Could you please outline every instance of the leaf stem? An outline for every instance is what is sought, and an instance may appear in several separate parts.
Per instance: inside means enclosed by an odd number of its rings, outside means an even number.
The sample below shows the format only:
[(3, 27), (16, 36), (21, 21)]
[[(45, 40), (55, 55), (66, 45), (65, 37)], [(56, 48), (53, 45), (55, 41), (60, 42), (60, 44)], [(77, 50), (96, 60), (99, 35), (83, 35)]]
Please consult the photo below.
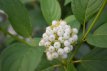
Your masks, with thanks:
[(64, 65), (64, 70), (67, 71), (66, 65), (65, 67)]
[(9, 35), (15, 39), (25, 44), (30, 45), (29, 43), (22, 39), (21, 39), (17, 36), (10, 33), (6, 31), (0, 27), (0, 31), (8, 35)]
[(83, 36), (85, 33), (85, 22), (83, 25)]
[(54, 65), (51, 67), (60, 67), (62, 65), (60, 64), (56, 64), (58, 65)]
[(71, 63), (80, 63), (82, 61), (80, 60), (76, 60), (78, 61), (74, 61)]
[(106, 4), (107, 0), (104, 0), (104, 1), (101, 7), (94, 20), (85, 34), (82, 39), (83, 41), (87, 36), (88, 34), (91, 30), (95, 24), (102, 12)]
[(86, 19), (86, 15), (85, 18), (83, 25), (83, 36), (85, 33), (85, 28), (86, 24), (85, 26)]

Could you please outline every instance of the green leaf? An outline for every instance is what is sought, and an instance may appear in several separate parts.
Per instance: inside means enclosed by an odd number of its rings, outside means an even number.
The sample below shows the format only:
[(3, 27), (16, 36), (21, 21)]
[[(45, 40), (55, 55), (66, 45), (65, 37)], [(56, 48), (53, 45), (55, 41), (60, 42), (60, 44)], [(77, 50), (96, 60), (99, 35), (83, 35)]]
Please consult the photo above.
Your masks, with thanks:
[(71, 27), (76, 28), (79, 30), (80, 28), (80, 24), (77, 20), (74, 15), (71, 15), (66, 18), (65, 19), (65, 20)]
[(73, 64), (68, 64), (67, 67), (67, 71), (77, 71)]
[(65, 5), (69, 4), (72, 0), (65, 0), (64, 6)]
[(42, 0), (40, 1), (41, 7), (41, 9), (44, 17), (48, 23), (48, 24), (52, 24), (50, 23), (54, 20), (59, 20), (61, 16), (61, 9), (59, 4), (57, 0)]
[(41, 39), (42, 38), (35, 38), (35, 42), (37, 45), (38, 46)]
[(34, 2), (36, 0), (19, 0), (23, 3)]
[(6, 37), (5, 41), (4, 42), (6, 46), (8, 46), (16, 41), (13, 37)]
[(100, 27), (92, 34), (88, 36), (87, 41), (89, 44), (99, 47), (103, 48), (107, 48), (107, 30), (106, 32), (107, 28), (107, 23), (105, 24)]
[(50, 67), (44, 70), (41, 71), (52, 71), (56, 70), (52, 67)]
[(59, 67), (55, 70), (58, 71), (65, 71), (64, 67), (62, 66), (60, 67)]
[[(107, 22), (107, 6), (106, 6), (101, 14), (99, 18), (95, 24), (92, 29), (92, 33), (94, 31), (99, 27)], [(89, 27), (93, 21), (95, 17), (94, 17), (88, 22), (87, 26), (89, 26), (86, 28), (90, 28)]]
[[(44, 30), (46, 27), (48, 25), (43, 16), (39, 5), (36, 5), (34, 9), (30, 10), (29, 9), (30, 18), (33, 28), (34, 32), (33, 30), (33, 37), (35, 35), (37, 37), (41, 37), (41, 36), (44, 32)], [(38, 31), (39, 31), (39, 32), (38, 33)]]
[[(44, 70), (41, 71), (65, 71), (63, 67), (50, 67)], [(40, 70), (39, 69), (39, 71), (40, 71)]]
[[(42, 29), (46, 28), (47, 24), (47, 23), (44, 18), (41, 11), (40, 7), (37, 5), (36, 5), (34, 9), (30, 10), (29, 11), (31, 22), (33, 26), (34, 29), (39, 29), (37, 28)], [(38, 25), (38, 23), (39, 23), (39, 24)]]
[(78, 59), (79, 59), (89, 53), (91, 50), (88, 44), (84, 43), (85, 44), (82, 44), (77, 53), (75, 57)]
[(107, 70), (107, 54), (106, 56), (107, 52), (107, 49), (101, 48), (94, 48), (96, 49), (92, 50), (92, 52), (91, 52), (82, 58), (81, 61), (80, 65), (78, 69), (80, 69), (77, 71), (103, 71)]
[(104, 0), (72, 0), (72, 5), (71, 3), (72, 7), (72, 10), (77, 19), (83, 24), (84, 20), (86, 22), (87, 21), (98, 11), (103, 1)]
[(41, 47), (37, 47), (37, 48), (24, 45), (25, 44), (18, 43), (16, 43), (12, 45), (4, 50), (1, 55), (0, 62), (0, 68), (1, 70), (0, 71), (34, 71), (37, 66), (39, 63), (43, 54), (44, 49)]
[(32, 29), (29, 18), (26, 8), (25, 9), (24, 4), (23, 6), (19, 0), (0, 0), (0, 9), (4, 10), (8, 15), (9, 20), (11, 23), (11, 24), (16, 32), (21, 35), (25, 37), (30, 37), (32, 33)]

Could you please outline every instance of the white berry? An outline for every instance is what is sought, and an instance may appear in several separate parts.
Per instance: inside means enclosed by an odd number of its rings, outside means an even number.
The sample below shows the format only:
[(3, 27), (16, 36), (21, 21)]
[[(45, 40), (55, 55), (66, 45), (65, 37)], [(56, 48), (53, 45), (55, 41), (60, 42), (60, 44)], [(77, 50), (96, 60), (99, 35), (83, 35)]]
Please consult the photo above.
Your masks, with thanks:
[(77, 35), (73, 35), (72, 37), (73, 41), (77, 41), (78, 40), (78, 36)]
[(67, 40), (65, 41), (64, 42), (64, 46), (70, 46), (70, 42)]
[(70, 28), (66, 28), (65, 31), (66, 33), (67, 31), (70, 35), (71, 32), (71, 29)]
[(60, 56), (64, 59), (66, 59), (68, 57), (67, 53), (64, 53), (64, 54)]
[(71, 51), (69, 47), (64, 47), (64, 49), (65, 53), (69, 53)]
[(69, 47), (71, 51), (73, 50), (73, 46), (72, 45)]
[(55, 28), (54, 26), (53, 31), (55, 34), (58, 30), (58, 28), (56, 27)]
[(64, 43), (64, 38), (63, 37), (59, 37), (58, 40), (62, 43)]
[(46, 30), (51, 30), (51, 27), (47, 27)]
[(73, 38), (71, 38), (73, 37), (69, 38), (69, 41), (72, 45), (73, 41)]
[(70, 28), (68, 29), (72, 28), (68, 25), (65, 25), (65, 29), (67, 29)]
[(76, 34), (78, 33), (78, 29), (77, 28), (73, 28), (72, 31), (75, 35)]
[(60, 42), (55, 42), (54, 45), (55, 48), (57, 49), (61, 47), (61, 46)]
[(50, 35), (49, 39), (50, 41), (54, 41), (55, 40), (55, 36), (54, 35)]
[(69, 39), (70, 35), (69, 33), (64, 33), (64, 36), (63, 34), (64, 39)]
[(52, 53), (52, 57), (54, 58), (58, 58), (58, 56), (59, 56), (57, 52), (53, 52), (55, 53)]
[(63, 26), (67, 25), (66, 24), (66, 22), (64, 21), (60, 21), (60, 25)]
[(68, 57), (68, 53), (69, 53), (74, 50), (73, 49), (73, 48), (75, 44), (76, 44), (78, 39), (78, 34), (77, 36), (78, 32), (78, 29), (76, 28), (70, 28), (73, 27), (69, 25), (65, 22), (67, 21), (60, 20), (62, 21), (53, 20), (52, 23), (52, 25), (47, 27), (46, 30), (46, 31), (43, 35), (41, 41), (39, 42), (39, 46), (45, 46), (46, 48), (45, 49), (46, 55), (48, 60), (51, 60), (60, 58), (64, 59)]
[(47, 59), (51, 61), (53, 60), (53, 58), (51, 53), (47, 52), (46, 55), (47, 53)]
[(39, 46), (44, 46), (45, 42), (43, 39), (39, 42)]
[(48, 36), (45, 32), (43, 35), (43, 38), (48, 37)]
[(45, 43), (45, 46), (48, 47), (52, 44), (48, 41), (48, 42)]
[(57, 23), (57, 21), (55, 19), (53, 22), (52, 20), (52, 25), (56, 25)]
[(61, 48), (58, 49), (58, 54), (61, 55), (65, 54), (64, 53), (64, 50)]
[(59, 37), (63, 36), (64, 32), (63, 30), (59, 30), (58, 29), (57, 34)]
[(47, 35), (52, 35), (53, 33), (53, 31), (51, 30), (46, 30)]
[(52, 46), (50, 46), (49, 49), (50, 52), (54, 52), (55, 50), (56, 49)]

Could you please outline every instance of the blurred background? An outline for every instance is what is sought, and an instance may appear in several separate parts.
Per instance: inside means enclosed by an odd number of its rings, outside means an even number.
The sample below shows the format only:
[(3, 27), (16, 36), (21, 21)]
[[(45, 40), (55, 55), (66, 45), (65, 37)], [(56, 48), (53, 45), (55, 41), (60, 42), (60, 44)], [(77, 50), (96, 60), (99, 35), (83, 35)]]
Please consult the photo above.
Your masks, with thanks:
[[(48, 26), (48, 25), (43, 16), (41, 11), (40, 4), (40, 0), (20, 0), (25, 6), (27, 9), (30, 17), (31, 23), (33, 26), (33, 30), (32, 37), (41, 37), (42, 33), (45, 31), (45, 27)], [(9, 45), (15, 42), (17, 42), (15, 39), (9, 36), (8, 36), (5, 34), (1, 32), (0, 33), (0, 54), (2, 50)], [(68, 16), (72, 14), (72, 11), (70, 11), (71, 9), (71, 4), (69, 3), (65, 3), (65, 0), (58, 0), (61, 6), (62, 13), (62, 17), (60, 18), (64, 19), (67, 15)], [(13, 34), (16, 34), (9, 23), (9, 21), (5, 21), (7, 22), (4, 22), (1, 24), (0, 25), (1, 26), (6, 30), (7, 30)]]

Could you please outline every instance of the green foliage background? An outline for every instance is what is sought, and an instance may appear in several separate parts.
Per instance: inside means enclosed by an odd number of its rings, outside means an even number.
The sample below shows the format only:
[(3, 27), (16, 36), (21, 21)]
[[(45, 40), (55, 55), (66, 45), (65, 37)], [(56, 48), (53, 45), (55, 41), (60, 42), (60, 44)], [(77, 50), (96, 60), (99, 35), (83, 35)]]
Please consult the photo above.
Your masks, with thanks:
[[(5, 13), (4, 12), (2, 17), (1, 14), (2, 14), (0, 11), (0, 17), (4, 19), (5, 21), (6, 22), (2, 21), (0, 23), (0, 71), (106, 71), (107, 69), (107, 19), (107, 0), (0, 0), (0, 10), (3, 10)], [(67, 58), (64, 62), (58, 60), (48, 61), (45, 55), (44, 51), (44, 47), (39, 47), (38, 44), (43, 33), (48, 25), (51, 25), (52, 20), (61, 20), (61, 19), (66, 21), (69, 25), (78, 29), (79, 31), (79, 38), (78, 43), (75, 47), (74, 51), (70, 53), (68, 59)], [(11, 25), (17, 34), (14, 35), (9, 32), (8, 31), (8, 27)], [(9, 18), (4, 18), (4, 15), (5, 16)]]

